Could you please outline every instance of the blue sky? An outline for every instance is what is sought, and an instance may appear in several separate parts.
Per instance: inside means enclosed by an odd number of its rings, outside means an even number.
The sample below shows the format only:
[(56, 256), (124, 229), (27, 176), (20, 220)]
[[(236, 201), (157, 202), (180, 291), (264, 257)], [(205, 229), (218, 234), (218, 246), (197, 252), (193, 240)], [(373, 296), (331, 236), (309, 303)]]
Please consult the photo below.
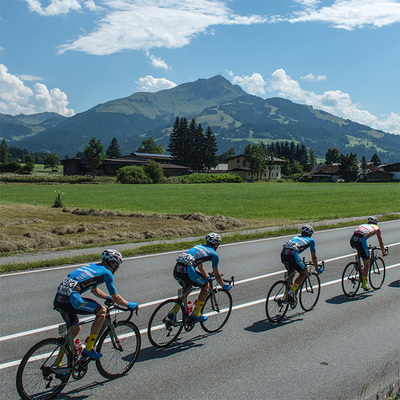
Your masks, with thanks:
[(395, 0), (106, 0), (0, 0), (0, 113), (15, 115), (52, 111), (66, 116), (85, 111), (101, 103), (128, 96), (139, 91), (155, 91), (220, 74), (249, 93), (265, 98), (278, 96), (392, 133), (400, 134), (400, 2)]

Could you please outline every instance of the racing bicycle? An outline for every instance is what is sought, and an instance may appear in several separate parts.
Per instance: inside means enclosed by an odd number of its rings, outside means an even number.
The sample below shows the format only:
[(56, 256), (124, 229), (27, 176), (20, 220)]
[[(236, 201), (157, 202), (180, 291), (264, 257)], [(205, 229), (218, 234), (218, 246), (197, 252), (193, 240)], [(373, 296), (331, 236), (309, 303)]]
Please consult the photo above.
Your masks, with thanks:
[[(91, 323), (93, 319), (70, 325), (64, 324), (59, 325), (59, 331), (60, 337), (44, 339), (33, 346), (24, 356), (17, 371), (16, 384), (18, 393), (23, 400), (50, 399), (56, 397), (64, 388), (71, 376), (77, 380), (82, 379), (88, 371), (88, 366), (92, 359), (84, 355), (80, 356), (76, 351), (71, 328), (75, 326)], [(141, 336), (138, 328), (131, 320), (134, 311), (114, 304), (110, 299), (105, 302), (107, 312), (104, 322), (95, 345), (97, 345), (96, 351), (102, 353), (102, 357), (95, 360), (97, 369), (102, 376), (108, 379), (114, 379), (125, 375), (133, 366), (138, 356), (141, 345)], [(128, 318), (121, 320), (117, 320), (118, 312), (111, 314), (111, 310), (130, 311)], [(56, 308), (58, 312), (65, 315), (64, 311)]]
[(281, 321), (286, 314), (288, 308), (295, 309), (298, 303), (297, 296), (298, 296), (301, 308), (305, 311), (311, 311), (315, 306), (319, 298), (321, 286), (319, 275), (325, 269), (323, 260), (319, 265), (318, 273), (311, 271), (312, 262), (306, 262), (303, 257), (303, 262), (306, 266), (307, 270), (307, 274), (305, 279), (298, 290), (294, 296), (290, 296), (288, 293), (291, 288), (293, 275), (295, 271), (289, 274), (285, 272), (285, 280), (279, 280), (273, 284), (268, 293), (265, 304), (266, 314), (269, 321), (275, 323)]
[[(191, 331), (194, 327), (197, 321), (192, 318), (188, 311), (187, 300), (188, 294), (192, 291), (193, 286), (178, 289), (178, 297), (175, 299), (169, 299), (163, 302), (156, 308), (151, 317), (148, 324), (148, 337), (153, 346), (161, 348), (167, 346), (177, 339), (182, 330)], [(218, 288), (213, 273), (209, 273), (208, 279), (209, 285), (209, 292), (201, 313), (208, 317), (206, 321), (199, 322), (203, 330), (210, 333), (218, 331), (225, 325), (229, 318), (232, 310), (232, 297), (229, 291), (222, 288)], [(234, 286), (234, 277), (232, 276), (230, 280), (224, 280), (224, 282)], [(178, 310), (175, 314), (171, 310)]]
[[(347, 264), (343, 271), (341, 282), (344, 294), (348, 297), (354, 297), (358, 290), (362, 281), (362, 264), (361, 257), (357, 254), (354, 261)], [(372, 288), (376, 290), (382, 286), (384, 281), (386, 272), (385, 263), (381, 257), (377, 256), (376, 251), (381, 250), (378, 247), (369, 245), (368, 250), (369, 248), (371, 256), (370, 259), (369, 282)], [(388, 247), (385, 248), (388, 254)]]

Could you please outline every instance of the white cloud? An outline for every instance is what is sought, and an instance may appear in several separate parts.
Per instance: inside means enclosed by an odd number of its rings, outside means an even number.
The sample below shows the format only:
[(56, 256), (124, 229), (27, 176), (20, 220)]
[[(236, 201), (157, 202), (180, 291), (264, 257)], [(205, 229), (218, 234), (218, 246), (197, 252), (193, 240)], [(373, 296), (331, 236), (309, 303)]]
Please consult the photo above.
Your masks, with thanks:
[(234, 76), (233, 71), (228, 71), (228, 75), (232, 78), (231, 80), (233, 84), (237, 84), (245, 91), (250, 94), (255, 95), (260, 95), (265, 94), (265, 86), (266, 84), (261, 74), (259, 73), (254, 73), (250, 76)]
[[(292, 23), (301, 22), (324, 22), (332, 24), (334, 27), (348, 30), (352, 30), (356, 28), (369, 27), (378, 28), (400, 22), (400, 3), (396, 0), (335, 0), (331, 6), (317, 7), (320, 2), (311, 0), (297, 0), (298, 3), (302, 3), (304, 10), (295, 13), (293, 17), (286, 18), (286, 20)], [(285, 20), (285, 18), (281, 18), (279, 21)]]
[(138, 85), (139, 83), (138, 89), (141, 91), (150, 92), (154, 92), (165, 89), (170, 89), (178, 85), (175, 84), (175, 83), (164, 78), (155, 78), (151, 75), (147, 75), (146, 77), (139, 78)]
[(45, 84), (39, 83), (35, 83), (32, 89), (24, 85), (23, 81), (16, 76), (9, 73), (7, 68), (2, 64), (0, 64), (0, 113), (15, 115), (20, 113), (31, 114), (45, 112), (54, 112), (69, 117), (75, 114), (74, 109), (68, 109), (68, 104), (67, 95), (58, 88), (54, 88), (49, 91)]
[(158, 58), (149, 53), (149, 51), (145, 51), (147, 56), (150, 60), (153, 67), (157, 68), (161, 68), (165, 70), (168, 70), (172, 68), (163, 60), (164, 59)]
[(301, 76), (301, 79), (312, 82), (313, 81), (322, 81), (326, 80), (326, 76), (324, 75), (315, 76), (314, 74), (310, 73), (309, 74), (305, 76)]
[(23, 81), (43, 81), (44, 79), (42, 77), (33, 75), (18, 75), (18, 78), (22, 80)]
[(225, 0), (177, 0), (173, 1), (167, 0), (102, 0), (103, 10), (107, 7), (107, 13), (97, 24), (96, 28), (93, 32), (81, 36), (73, 42), (60, 46), (59, 53), (70, 50), (83, 52), (96, 55), (106, 55), (126, 50), (148, 50), (154, 48), (179, 48), (188, 44), (198, 35), (202, 33), (212, 33), (213, 26), (239, 24), (248, 25), (266, 22), (265, 18), (257, 15), (245, 16), (236, 15), (228, 8)]
[[(50, 0), (48, 7), (42, 7), (40, 0), (25, 0), (28, 4), (30, 10), (44, 16), (53, 16), (62, 14), (66, 14), (72, 11), (78, 11), (82, 9), (81, 3), (85, 3), (77, 0)], [(90, 3), (94, 3), (89, 1), (88, 5), (90, 9)]]
[(374, 115), (367, 111), (362, 109), (359, 105), (352, 102), (349, 94), (343, 92), (339, 90), (331, 91), (327, 91), (322, 94), (317, 94), (311, 91), (303, 90), (298, 82), (290, 77), (283, 69), (278, 69), (272, 74), (268, 90), (272, 92), (277, 92), (280, 97), (286, 98), (296, 102), (304, 103), (337, 116), (357, 122), (371, 127), (377, 129), (396, 134), (400, 134), (400, 115), (392, 113), (388, 116), (381, 116), (380, 120)]

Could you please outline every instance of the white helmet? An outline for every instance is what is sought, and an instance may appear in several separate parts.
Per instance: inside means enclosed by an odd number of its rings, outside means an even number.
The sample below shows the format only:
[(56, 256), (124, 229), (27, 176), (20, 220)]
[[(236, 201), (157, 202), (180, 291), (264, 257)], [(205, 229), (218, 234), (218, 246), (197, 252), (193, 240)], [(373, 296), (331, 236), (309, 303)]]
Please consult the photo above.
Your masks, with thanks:
[(368, 223), (371, 224), (375, 224), (375, 226), (378, 222), (378, 221), (377, 217), (373, 216), (369, 216), (368, 219)]
[(310, 225), (304, 225), (303, 227), (302, 225), (301, 232), (302, 236), (306, 236), (311, 237), (314, 232), (314, 230), (312, 226)]
[(104, 250), (101, 257), (102, 259), (102, 261), (107, 261), (108, 263), (112, 262), (116, 262), (118, 268), (121, 263), (122, 263), (123, 259), (121, 254), (119, 251), (112, 249), (108, 249)]
[(222, 241), (221, 237), (219, 234), (215, 233), (209, 233), (205, 238), (207, 244), (215, 245), (219, 245)]

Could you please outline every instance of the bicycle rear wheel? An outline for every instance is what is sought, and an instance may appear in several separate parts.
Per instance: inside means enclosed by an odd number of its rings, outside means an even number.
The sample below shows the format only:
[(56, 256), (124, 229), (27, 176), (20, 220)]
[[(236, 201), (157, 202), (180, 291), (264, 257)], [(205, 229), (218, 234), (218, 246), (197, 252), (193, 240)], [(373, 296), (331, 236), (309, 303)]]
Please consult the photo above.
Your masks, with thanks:
[(360, 275), (359, 271), (358, 264), (354, 262), (349, 262), (346, 266), (343, 272), (342, 277), (341, 283), (342, 285), (342, 289), (344, 293), (347, 297), (353, 297), (357, 292), (359, 288), (360, 284)]
[(286, 313), (288, 309), (289, 303), (284, 298), (287, 291), (287, 285), (286, 281), (278, 281), (273, 284), (268, 293), (265, 306), (266, 310), (266, 314), (269, 321), (273, 323), (276, 323), (282, 320)]
[[(166, 347), (176, 339), (182, 330), (185, 313), (182, 304), (176, 299), (170, 299), (160, 304), (155, 310), (150, 318), (148, 325), (148, 337), (153, 346), (158, 347)], [(172, 310), (175, 308), (179, 309), (176, 314), (172, 316)]]
[(200, 323), (203, 330), (210, 333), (215, 332), (221, 329), (226, 323), (230, 316), (232, 309), (232, 296), (227, 290), (223, 289), (215, 289), (215, 297), (210, 293), (206, 299), (205, 303), (202, 310), (202, 314), (208, 317), (206, 321)]
[(385, 263), (382, 258), (378, 257), (374, 260), (374, 261), (370, 267), (369, 274), (369, 280), (372, 288), (376, 290), (380, 288), (383, 284), (385, 277), (386, 270), (385, 267)]
[(141, 338), (139, 330), (135, 324), (130, 321), (118, 321), (114, 327), (115, 331), (115, 336), (111, 334), (111, 329), (107, 328), (101, 336), (97, 346), (97, 352), (101, 353), (102, 357), (96, 360), (96, 366), (100, 374), (107, 379), (114, 379), (126, 374), (133, 366), (139, 354), (141, 343)]
[[(21, 362), (18, 369), (16, 379), (16, 384), (18, 393), (23, 400), (43, 399), (51, 399), (58, 395), (63, 389), (70, 377), (73, 361), (72, 353), (68, 346), (64, 345), (65, 341), (61, 338), (49, 338), (41, 341), (36, 344), (26, 353)], [(63, 351), (62, 359), (58, 355)], [(57, 369), (61, 370), (57, 375)]]
[(305, 279), (300, 287), (299, 300), (301, 308), (305, 311), (309, 311), (314, 308), (319, 298), (320, 294), (321, 285), (319, 276), (315, 273), (310, 273)]

